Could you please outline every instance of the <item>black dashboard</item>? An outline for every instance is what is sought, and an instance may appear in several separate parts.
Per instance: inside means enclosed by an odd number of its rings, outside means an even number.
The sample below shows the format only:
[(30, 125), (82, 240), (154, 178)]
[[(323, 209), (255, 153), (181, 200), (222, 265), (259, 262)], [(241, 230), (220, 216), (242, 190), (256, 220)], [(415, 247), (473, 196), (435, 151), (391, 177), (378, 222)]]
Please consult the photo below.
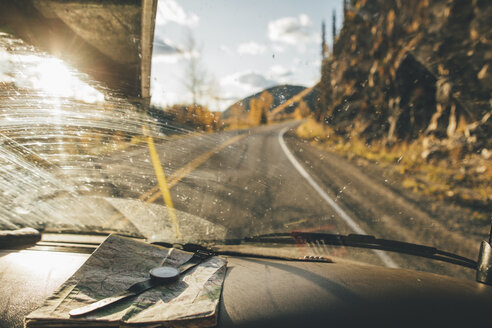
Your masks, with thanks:
[[(492, 303), (492, 287), (474, 282), (434, 274), (402, 269), (395, 269), (343, 262), (326, 263), (299, 261), (288, 261), (239, 257), (228, 257), (228, 266), (219, 308), (218, 327), (336, 327), (340, 326), (365, 327), (397, 326), (420, 327), (490, 326), (490, 307)], [(42, 304), (43, 300), (47, 297), (82, 265), (89, 255), (71, 252), (28, 250), (1, 250), (0, 255), (0, 327), (22, 327), (24, 316)]]

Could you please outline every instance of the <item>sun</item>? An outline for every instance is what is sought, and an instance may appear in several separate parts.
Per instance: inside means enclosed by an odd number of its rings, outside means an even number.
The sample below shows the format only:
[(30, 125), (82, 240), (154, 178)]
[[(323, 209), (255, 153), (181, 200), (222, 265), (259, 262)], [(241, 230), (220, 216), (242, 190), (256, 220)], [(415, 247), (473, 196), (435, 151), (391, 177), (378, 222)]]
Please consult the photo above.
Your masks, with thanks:
[(70, 68), (60, 59), (49, 57), (30, 55), (23, 58), (16, 58), (21, 62), (25, 64), (22, 76), (17, 76), (15, 81), (26, 86), (44, 93), (48, 96), (57, 97), (65, 97), (89, 103), (104, 102), (104, 95), (89, 84), (81, 80), (81, 74)]

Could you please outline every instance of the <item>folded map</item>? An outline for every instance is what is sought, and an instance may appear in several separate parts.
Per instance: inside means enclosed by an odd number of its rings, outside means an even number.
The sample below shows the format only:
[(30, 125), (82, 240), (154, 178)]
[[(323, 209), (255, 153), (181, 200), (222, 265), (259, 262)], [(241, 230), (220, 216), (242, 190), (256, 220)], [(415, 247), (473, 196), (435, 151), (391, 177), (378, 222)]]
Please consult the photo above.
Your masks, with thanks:
[[(219, 257), (211, 257), (185, 273), (176, 282), (152, 288), (138, 295), (80, 317), (70, 318), (69, 311), (124, 291), (134, 283), (148, 279), (150, 269), (160, 266), (168, 253), (169, 249), (116, 235), (110, 235), (94, 252), (74, 275), (69, 278), (55, 293), (46, 300), (42, 306), (25, 317), (25, 326), (29, 328), (40, 327), (207, 327), (216, 325), (218, 305), (226, 270), (226, 259)], [(175, 249), (166, 260), (166, 264), (170, 264), (176, 267), (188, 261), (193, 254)]]

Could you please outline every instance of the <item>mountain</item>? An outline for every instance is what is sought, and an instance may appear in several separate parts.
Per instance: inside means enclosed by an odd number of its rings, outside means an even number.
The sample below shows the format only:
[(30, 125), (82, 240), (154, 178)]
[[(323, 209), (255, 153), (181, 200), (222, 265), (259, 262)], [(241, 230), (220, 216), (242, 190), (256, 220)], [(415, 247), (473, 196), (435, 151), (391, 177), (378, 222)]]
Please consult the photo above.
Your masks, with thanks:
[[(281, 85), (268, 88), (238, 101), (226, 109), (222, 114), (221, 119), (229, 119), (238, 116), (243, 116), (249, 112), (250, 108), (250, 101), (255, 98), (259, 98), (261, 94), (265, 91), (269, 92), (273, 97), (273, 101), (270, 110), (274, 109), (288, 100), (306, 89), (306, 87), (293, 85)], [(316, 93), (312, 92), (304, 98), (309, 108), (314, 108), (315, 94)], [(297, 106), (297, 102), (288, 106), (284, 109), (284, 113), (291, 114)]]

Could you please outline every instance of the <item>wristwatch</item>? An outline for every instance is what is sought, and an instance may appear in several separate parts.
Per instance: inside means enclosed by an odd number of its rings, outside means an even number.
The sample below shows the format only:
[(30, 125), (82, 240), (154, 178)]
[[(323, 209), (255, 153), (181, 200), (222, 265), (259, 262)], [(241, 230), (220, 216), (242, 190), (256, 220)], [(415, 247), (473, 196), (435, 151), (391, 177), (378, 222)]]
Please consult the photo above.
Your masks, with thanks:
[[(174, 282), (184, 273), (214, 255), (212, 252), (201, 250), (197, 250), (190, 259), (177, 268), (167, 265), (160, 266), (152, 269), (149, 271), (150, 278), (146, 280), (138, 282), (134, 284), (124, 291), (76, 309), (71, 310), (69, 313), (71, 317), (81, 316), (125, 299), (139, 294), (147, 290), (157, 286)], [(163, 265), (174, 249), (172, 247), (162, 262)]]

